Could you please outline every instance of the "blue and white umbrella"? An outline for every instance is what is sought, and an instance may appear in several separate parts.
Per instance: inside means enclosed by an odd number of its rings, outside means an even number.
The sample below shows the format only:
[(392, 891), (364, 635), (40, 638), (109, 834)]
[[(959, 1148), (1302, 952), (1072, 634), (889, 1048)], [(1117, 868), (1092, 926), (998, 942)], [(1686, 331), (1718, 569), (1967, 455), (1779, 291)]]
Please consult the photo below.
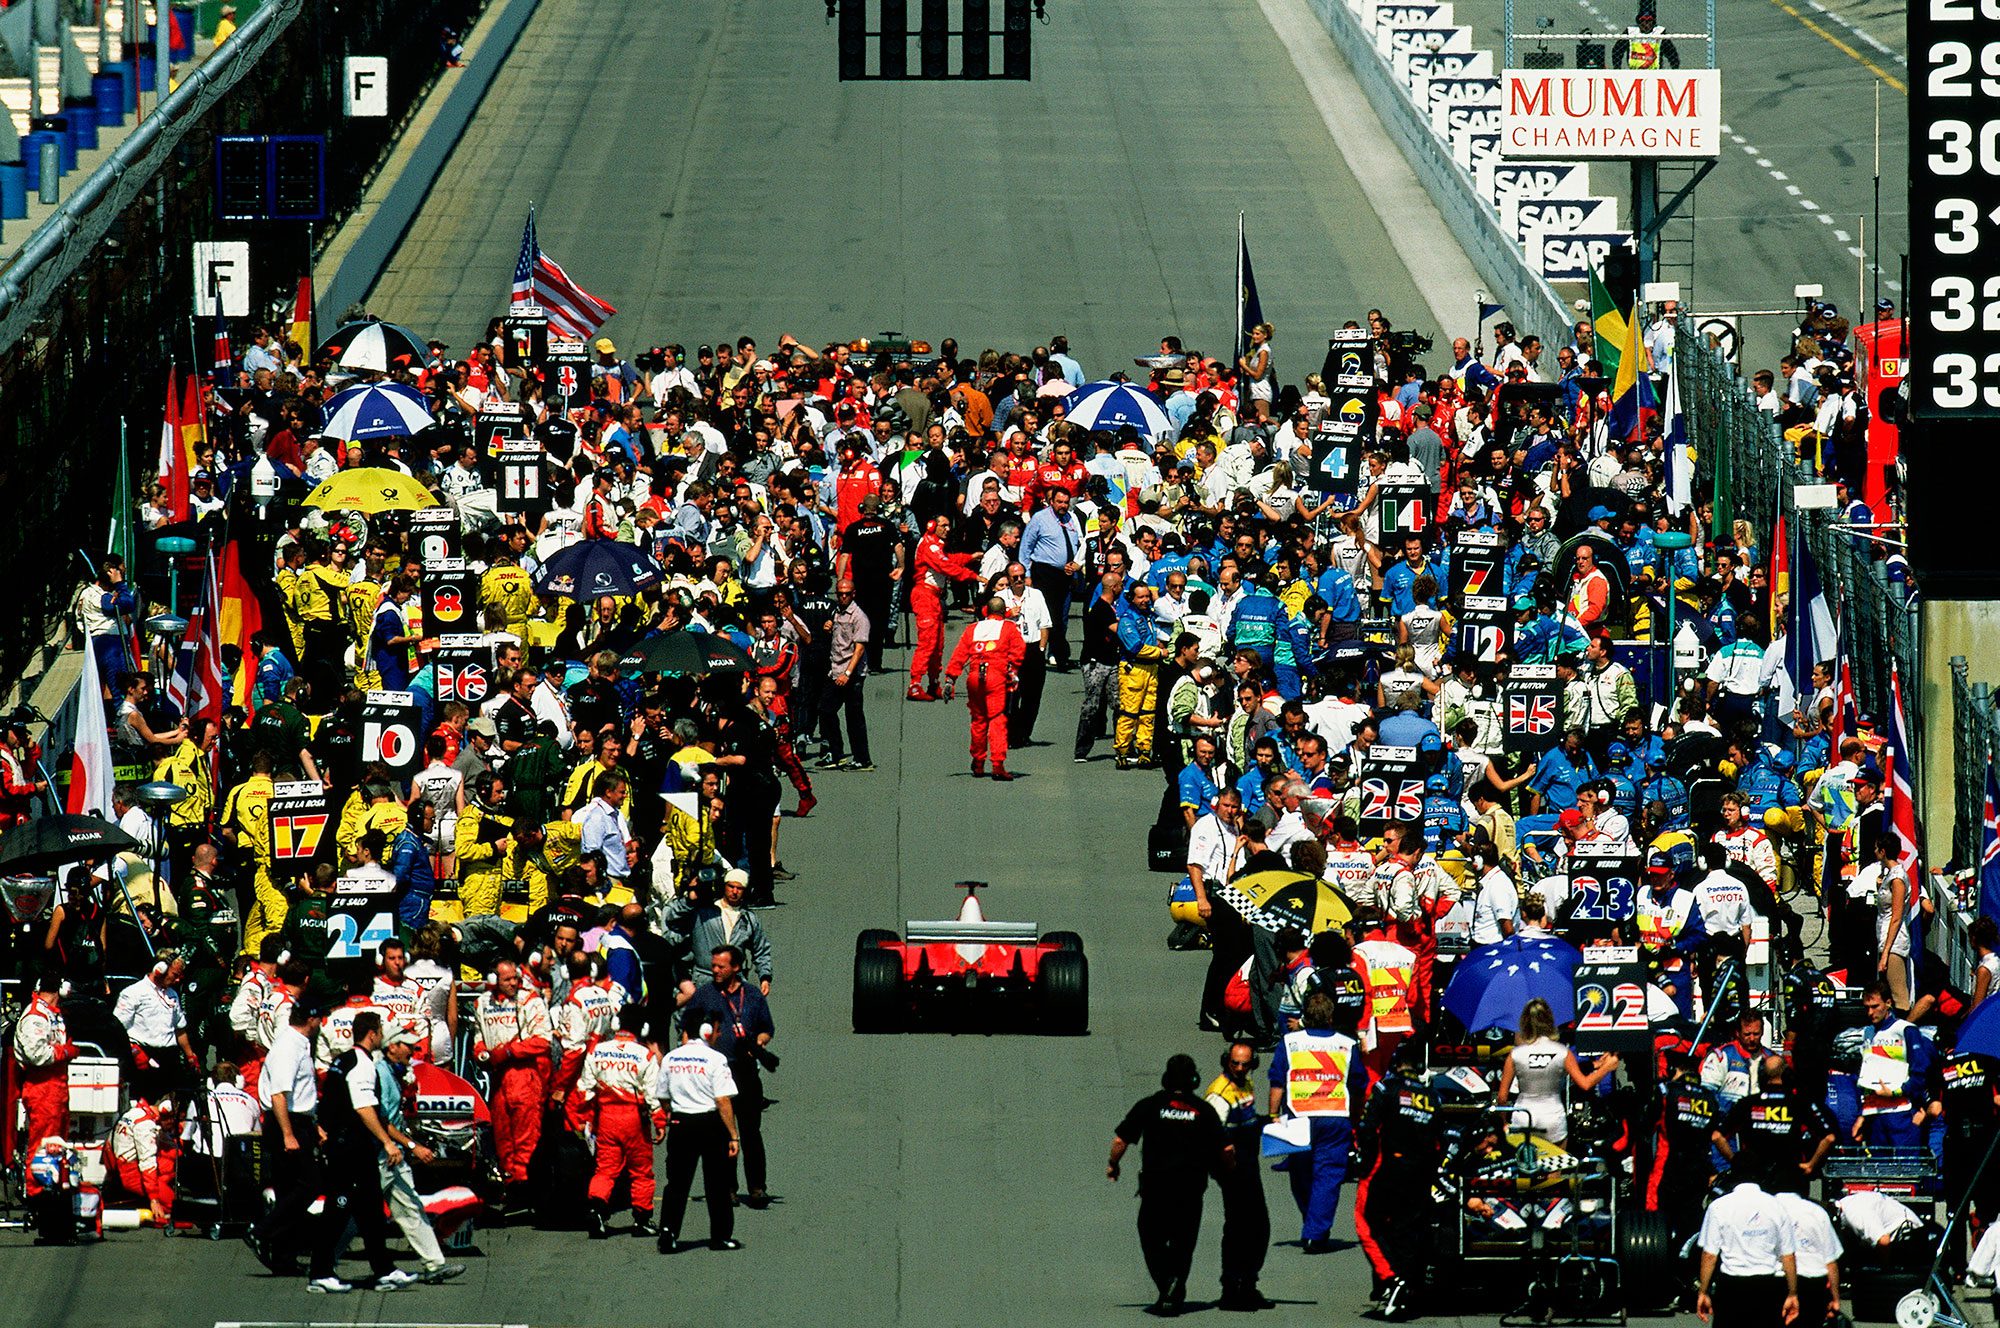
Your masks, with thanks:
[(412, 436), (433, 425), (429, 401), (413, 387), (395, 383), (374, 383), (347, 389), (330, 399), (323, 409), (323, 432), (328, 436), (351, 442), (384, 437)]
[(1522, 1010), (1531, 999), (1547, 1000), (1559, 1025), (1575, 1018), (1573, 975), (1582, 958), (1579, 950), (1558, 938), (1517, 934), (1472, 951), (1458, 962), (1442, 1001), (1468, 1030), (1517, 1029)]
[(1084, 429), (1114, 433), (1127, 424), (1136, 428), (1142, 437), (1149, 440), (1171, 439), (1176, 428), (1159, 403), (1145, 390), (1127, 383), (1105, 381), (1085, 385), (1070, 396), (1066, 404), (1066, 420)]

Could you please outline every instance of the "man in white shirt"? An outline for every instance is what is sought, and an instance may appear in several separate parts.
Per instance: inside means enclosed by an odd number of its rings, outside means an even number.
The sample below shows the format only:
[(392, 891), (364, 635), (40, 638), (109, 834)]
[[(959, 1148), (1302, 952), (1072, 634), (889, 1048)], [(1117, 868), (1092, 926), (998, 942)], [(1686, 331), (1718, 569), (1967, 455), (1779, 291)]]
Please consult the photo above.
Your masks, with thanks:
[(1497, 864), (1491, 864), (1480, 878), (1473, 903), (1471, 941), (1474, 946), (1494, 945), (1513, 933), (1519, 921), (1519, 892), (1512, 878)]
[(580, 829), (579, 851), (585, 853), (596, 851), (604, 854), (606, 875), (615, 883), (624, 884), (630, 876), (631, 864), (638, 851), (638, 845), (622, 808), (626, 796), (627, 781), (615, 773), (607, 772), (598, 776), (593, 798), (577, 818)]
[(1279, 815), (1268, 836), (1266, 846), (1291, 861), (1291, 845), (1316, 838), (1304, 821), (1301, 808), (1306, 789), (1301, 781), (1288, 778), (1275, 781), (1268, 791), (1268, 803)]
[(119, 991), (113, 1014), (126, 1031), (138, 1061), (134, 1079), (134, 1093), (150, 1102), (157, 1102), (178, 1084), (186, 1067), (199, 1062), (188, 1035), (188, 1025), (177, 988), (187, 967), (176, 951), (164, 950), (158, 953), (149, 972)]
[(1799, 1325), (1821, 1325), (1840, 1308), (1838, 1263), (1843, 1245), (1825, 1208), (1805, 1196), (1805, 1174), (1794, 1169), (1787, 1175), (1772, 1177), (1773, 1196), (1792, 1223), (1795, 1247), (1797, 1293), (1800, 1304)]
[(1019, 671), (1019, 685), (1012, 699), (1014, 713), (1010, 719), (1010, 733), (1015, 744), (1022, 747), (1029, 745), (1038, 716), (1046, 678), (1048, 645), (1053, 626), (1053, 619), (1042, 592), (1032, 585), (1025, 566), (1020, 561), (1009, 561), (1005, 567), (1006, 577), (995, 592), (1004, 603), (1025, 641), (1026, 648)]
[(1224, 788), (1215, 798), (1212, 810), (1197, 819), (1191, 829), (1185, 864), (1194, 888), (1198, 913), (1205, 922), (1213, 911), (1209, 891), (1227, 881), (1233, 870), (1241, 835), (1241, 795), (1233, 788)]
[(263, 1125), (263, 1155), (275, 1201), (249, 1234), (249, 1244), (259, 1260), (274, 1272), (290, 1274), (298, 1272), (298, 1257), (307, 1243), (309, 1226), (308, 1206), (321, 1195), (316, 1118), (318, 1099), (314, 1045), (320, 1026), (319, 1011), (301, 1000), (289, 1006), (286, 1028), (275, 1034), (259, 1075), (257, 1095), (265, 1114)]
[(703, 1170), (712, 1249), (728, 1251), (743, 1248), (733, 1237), (734, 1160), (739, 1152), (739, 1135), (734, 1109), (737, 1087), (727, 1058), (714, 1047), (716, 1032), (712, 1023), (702, 1023), (695, 1036), (662, 1058), (652, 1095), (669, 1110), (666, 1144), (666, 1177), (659, 1215), (657, 1245), (663, 1254), (679, 1250), (679, 1232), (697, 1163)]
[(1010, 519), (1000, 525), (996, 543), (984, 551), (978, 571), (980, 586), (991, 584), (995, 578), (1006, 572), (1010, 563), (1017, 559), (1022, 531), (1020, 522)]
[(1725, 869), (1727, 858), (1722, 845), (1712, 843), (1700, 846), (1707, 873), (1693, 888), (1706, 932), (1713, 938), (1737, 932), (1746, 946), (1750, 943), (1752, 926), (1758, 916), (1751, 904), (1747, 886)]
[(137, 852), (146, 857), (158, 856), (161, 846), (157, 825), (152, 816), (138, 803), (135, 785), (120, 782), (113, 789), (113, 809), (119, 828), (134, 839), (139, 845)]
[(679, 363), (675, 351), (669, 347), (663, 349), (661, 356), (662, 366), (652, 379), (649, 390), (655, 402), (664, 404), (673, 390), (678, 387), (697, 399), (702, 395), (699, 383), (691, 372)]
[(1796, 1240), (1789, 1212), (1759, 1186), (1754, 1167), (1744, 1167), (1731, 1192), (1712, 1202), (1704, 1215), (1698, 1242), (1701, 1251), (1697, 1311), (1700, 1318), (1722, 1328), (1794, 1323), (1798, 1314)]

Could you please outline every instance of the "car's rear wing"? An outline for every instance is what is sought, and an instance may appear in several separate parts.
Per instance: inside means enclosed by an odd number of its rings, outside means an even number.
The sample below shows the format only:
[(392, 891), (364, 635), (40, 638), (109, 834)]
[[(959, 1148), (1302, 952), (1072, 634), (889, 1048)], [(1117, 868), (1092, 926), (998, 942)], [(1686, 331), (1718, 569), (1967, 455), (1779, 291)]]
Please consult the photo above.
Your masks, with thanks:
[(1000, 921), (966, 922), (955, 920), (909, 920), (905, 926), (906, 944), (982, 944), (1031, 945), (1038, 943), (1039, 934), (1035, 923)]

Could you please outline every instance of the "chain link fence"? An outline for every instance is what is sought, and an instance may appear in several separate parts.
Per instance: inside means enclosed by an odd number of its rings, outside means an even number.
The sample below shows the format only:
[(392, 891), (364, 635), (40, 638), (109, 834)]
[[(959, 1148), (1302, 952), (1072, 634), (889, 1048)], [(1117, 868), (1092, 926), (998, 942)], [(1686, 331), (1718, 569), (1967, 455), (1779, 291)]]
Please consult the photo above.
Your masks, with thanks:
[[(1783, 436), (1773, 416), (1759, 409), (1749, 388), (1689, 318), (1678, 324), (1674, 355), (1689, 433), (1697, 458), (1693, 495), (1707, 529), (1720, 544), (1734, 542), (1730, 533), (1737, 521), (1747, 521), (1766, 560), (1780, 516), (1793, 540), (1816, 564), (1829, 603), (1840, 618), (1859, 708), (1886, 724), (1892, 702), (1891, 659), (1905, 679), (1904, 703), (1913, 710), (1921, 705), (1917, 615), (1905, 582), (1892, 581), (1887, 565), (1891, 547), (1842, 521), (1840, 512), (1796, 508), (1794, 486), (1823, 482)], [(1913, 733), (1923, 733), (1923, 716), (1906, 714)], [(1794, 591), (1800, 586), (1801, 570), (1796, 561), (1791, 571)]]
[[(81, 552), (96, 560), (105, 550), (122, 430), (136, 471), (149, 474), (157, 446), (168, 366), (208, 369), (210, 326), (194, 327), (192, 242), (239, 239), (251, 244), (253, 308), (261, 322), (289, 304), (317, 246), (357, 204), (429, 85), (446, 66), (452, 38), (476, 17), (485, 0), (346, 0), (336, 5), (307, 0), (272, 39), (251, 73), (203, 111), (148, 179), (112, 218), (91, 217), (55, 259), (69, 273), (57, 284), (30, 288), (21, 333), (0, 349), (0, 488), (9, 498), (11, 520), (0, 524), (0, 565), (9, 569), (0, 618), (0, 677), (18, 678), (28, 669), (86, 571)], [(236, 223), (216, 218), (215, 139), (222, 134), (324, 134), (324, 222)], [(360, 54), (389, 57), (391, 117), (347, 118), (342, 105), (344, 60)], [(320, 310), (316, 323), (324, 332), (341, 310)]]
[(1954, 859), (1962, 868), (1979, 862), (1984, 814), (1985, 775), (1990, 761), (2000, 749), (2000, 715), (1989, 683), (1970, 681), (1968, 661), (1960, 655), (1951, 658), (1955, 768), (1958, 773), (1954, 789)]

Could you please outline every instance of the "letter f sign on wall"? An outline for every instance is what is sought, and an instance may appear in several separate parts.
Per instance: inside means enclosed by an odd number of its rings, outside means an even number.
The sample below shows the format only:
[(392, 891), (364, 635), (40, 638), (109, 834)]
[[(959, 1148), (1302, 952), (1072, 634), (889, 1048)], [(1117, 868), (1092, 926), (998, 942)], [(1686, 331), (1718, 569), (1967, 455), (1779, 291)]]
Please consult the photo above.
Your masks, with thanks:
[(387, 57), (371, 56), (351, 56), (346, 58), (344, 69), (344, 114), (349, 117), (386, 117), (389, 113), (389, 63)]

